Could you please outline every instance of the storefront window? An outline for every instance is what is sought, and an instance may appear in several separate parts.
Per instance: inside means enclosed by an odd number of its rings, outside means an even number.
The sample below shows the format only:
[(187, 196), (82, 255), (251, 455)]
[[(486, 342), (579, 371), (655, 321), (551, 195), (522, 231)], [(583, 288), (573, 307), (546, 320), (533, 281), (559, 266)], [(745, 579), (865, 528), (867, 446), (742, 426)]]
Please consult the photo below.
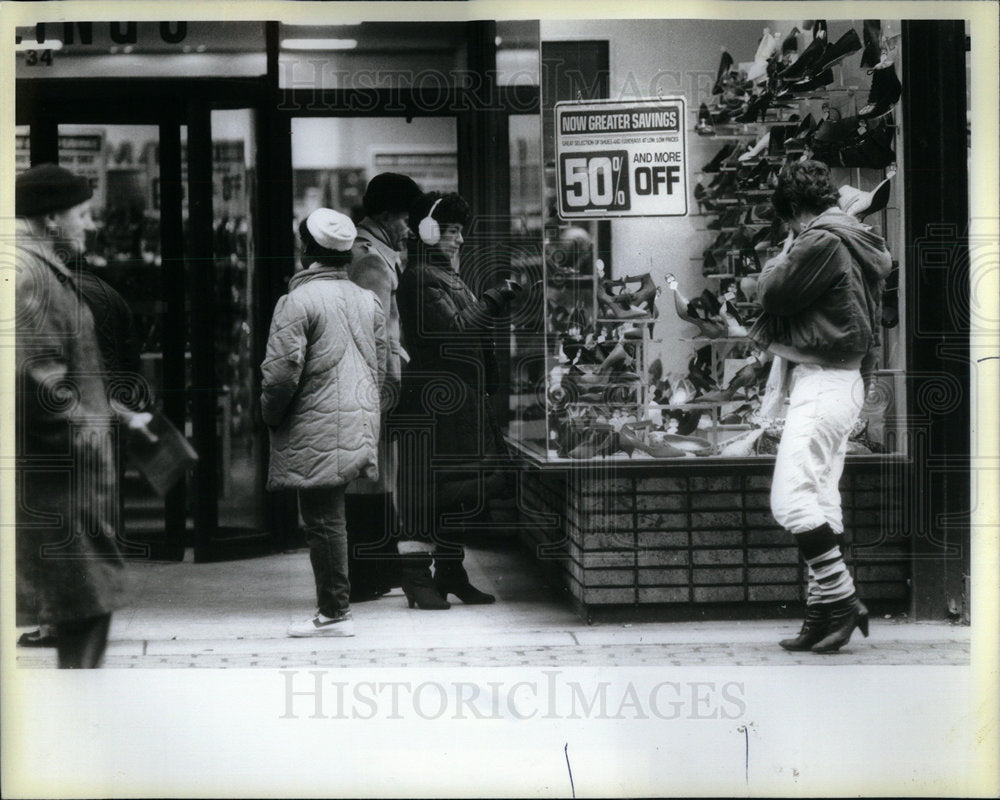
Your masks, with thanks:
[[(165, 390), (163, 360), (166, 316), (162, 293), (164, 270), (184, 269), (182, 264), (163, 264), (160, 222), (159, 128), (154, 125), (59, 125), (59, 164), (90, 179), (93, 188), (92, 213), (96, 230), (87, 238), (86, 269), (121, 295), (132, 314), (132, 333), (117, 343), (118, 353), (117, 368), (124, 373), (140, 373), (141, 382), (113, 380), (115, 393), (124, 392), (125, 401), (137, 407), (151, 406), (162, 412)], [(162, 529), (165, 501), (152, 490), (135, 469), (127, 467), (122, 485), (126, 537)], [(18, 161), (27, 163), (26, 141), (19, 142)], [(190, 338), (185, 336), (185, 362), (190, 363)], [(186, 129), (182, 128), (182, 141), (186, 140)]]
[[(529, 298), (541, 298), (543, 216), (542, 209), (541, 119), (539, 115), (510, 115), (509, 121), (510, 185), (511, 228), (510, 233), (511, 270), (516, 274), (523, 275), (525, 282), (530, 284)], [(516, 439), (544, 439), (545, 349), (543, 336), (544, 310), (540, 303), (522, 309), (512, 325), (510, 339), (510, 417), (509, 432)]]
[[(875, 377), (847, 451), (854, 456), (904, 450), (905, 307), (899, 288), (903, 269), (902, 148), (898, 129), (900, 69), (897, 21), (881, 21), (883, 68), (870, 74), (859, 47), (779, 100), (752, 100), (768, 82), (767, 58), (802, 53), (812, 41), (812, 28), (804, 23), (757, 21), (652, 21), (638, 29), (631, 21), (542, 22), (542, 62), (557, 65), (545, 71), (542, 89), (545, 208), (549, 211), (545, 237), (546, 297), (546, 430), (525, 436), (526, 445), (549, 459), (735, 457), (775, 453), (784, 409), (768, 405), (770, 363), (746, 337), (760, 310), (755, 290), (762, 265), (779, 250), (787, 233), (769, 206), (778, 168), (788, 160), (810, 157), (828, 162), (843, 202), (853, 197), (872, 201), (862, 220), (884, 236), (895, 263), (883, 296)], [(657, 187), (636, 184), (625, 155), (613, 166), (625, 139), (584, 161), (593, 192), (584, 215), (567, 213), (565, 191), (580, 192), (557, 159), (555, 142), (560, 133), (548, 115), (555, 103), (656, 101), (674, 97), (685, 106), (682, 186), (688, 187), (687, 209), (665, 215), (633, 215), (611, 185), (637, 195)], [(840, 20), (829, 22), (828, 40), (835, 43), (863, 24)], [(599, 68), (609, 41), (630, 41), (605, 73)], [(569, 143), (585, 149), (595, 143), (578, 136)], [(875, 114), (864, 106), (881, 103)]]

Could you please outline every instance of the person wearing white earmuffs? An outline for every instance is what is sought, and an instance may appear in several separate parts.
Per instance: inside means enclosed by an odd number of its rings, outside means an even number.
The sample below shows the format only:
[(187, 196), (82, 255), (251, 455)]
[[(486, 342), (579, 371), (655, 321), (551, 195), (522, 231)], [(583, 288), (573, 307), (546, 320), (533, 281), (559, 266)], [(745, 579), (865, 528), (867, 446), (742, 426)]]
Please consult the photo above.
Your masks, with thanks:
[[(512, 300), (523, 290), (517, 281), (507, 278), (477, 297), (459, 275), (459, 255), (472, 214), (469, 204), (457, 193), (428, 193), (411, 209), (410, 228), (418, 233), (411, 243), (407, 268), (401, 277), (397, 296), (403, 335), (411, 359), (403, 372), (399, 413), (409, 421), (407, 430), (395, 428), (402, 441), (399, 483), (399, 512), (403, 523), (399, 545), (402, 586), (411, 608), (448, 609), (447, 594), (453, 594), (467, 604), (493, 603), (495, 597), (472, 586), (464, 566), (460, 529), (448, 528), (449, 518), (478, 511), (487, 499), (503, 491), (504, 477), (499, 468), (507, 453), (489, 394), (499, 381), (493, 333), (496, 322), (507, 314)], [(436, 569), (432, 580), (430, 570), (432, 561)]]

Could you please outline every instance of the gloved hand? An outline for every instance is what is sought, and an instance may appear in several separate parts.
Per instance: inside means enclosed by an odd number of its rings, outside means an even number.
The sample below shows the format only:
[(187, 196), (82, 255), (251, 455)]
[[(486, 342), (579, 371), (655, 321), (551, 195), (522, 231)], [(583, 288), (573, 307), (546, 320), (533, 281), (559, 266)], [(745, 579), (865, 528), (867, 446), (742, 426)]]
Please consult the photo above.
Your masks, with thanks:
[(500, 285), (488, 290), (484, 293), (484, 297), (490, 300), (495, 307), (495, 313), (502, 313), (513, 299), (521, 295), (524, 290), (520, 282), (514, 278), (507, 278)]

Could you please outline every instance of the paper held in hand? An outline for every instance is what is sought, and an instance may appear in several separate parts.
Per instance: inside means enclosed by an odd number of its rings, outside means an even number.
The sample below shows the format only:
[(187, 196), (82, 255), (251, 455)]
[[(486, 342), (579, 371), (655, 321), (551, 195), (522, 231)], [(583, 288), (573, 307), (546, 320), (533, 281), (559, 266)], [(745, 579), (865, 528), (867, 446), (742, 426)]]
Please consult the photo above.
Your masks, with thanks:
[(152, 411), (152, 419), (148, 425), (149, 431), (156, 437), (156, 441), (151, 441), (140, 433), (134, 433), (129, 436), (127, 455), (130, 463), (138, 469), (157, 493), (162, 497), (169, 491), (198, 460), (198, 455), (182, 433), (162, 413)]

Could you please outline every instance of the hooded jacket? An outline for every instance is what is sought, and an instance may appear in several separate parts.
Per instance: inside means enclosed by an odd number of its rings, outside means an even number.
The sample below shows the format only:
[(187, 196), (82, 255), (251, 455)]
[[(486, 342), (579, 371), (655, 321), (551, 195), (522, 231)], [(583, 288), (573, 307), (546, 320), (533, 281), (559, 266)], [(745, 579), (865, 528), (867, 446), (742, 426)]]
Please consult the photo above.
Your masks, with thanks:
[(818, 364), (838, 368), (857, 368), (880, 342), (878, 333), (882, 285), (892, 266), (892, 260), (883, 238), (868, 227), (835, 207), (822, 213), (804, 227), (788, 252), (771, 259), (763, 269), (758, 282), (758, 295), (764, 312), (750, 331), (750, 336), (759, 346), (793, 362)]
[(270, 431), (271, 452), (268, 489), (328, 487), (342, 485), (359, 476), (378, 478), (377, 450), (380, 421), (380, 391), (386, 370), (385, 316), (377, 296), (346, 279), (346, 272), (316, 264), (292, 277), (288, 294), (280, 298), (275, 308), (262, 369), (261, 414)]

